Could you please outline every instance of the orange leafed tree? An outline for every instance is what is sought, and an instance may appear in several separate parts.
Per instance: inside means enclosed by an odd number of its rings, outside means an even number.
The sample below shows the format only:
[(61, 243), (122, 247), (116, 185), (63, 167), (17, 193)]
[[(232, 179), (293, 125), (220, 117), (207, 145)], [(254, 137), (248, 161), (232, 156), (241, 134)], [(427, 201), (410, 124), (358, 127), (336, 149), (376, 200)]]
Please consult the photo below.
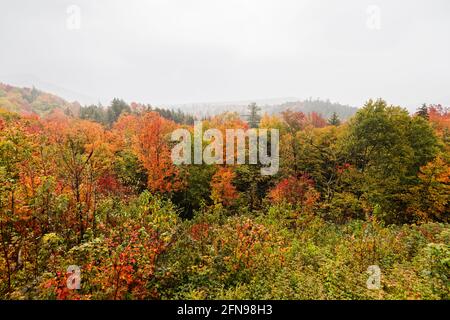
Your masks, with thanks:
[(235, 175), (231, 168), (225, 167), (221, 167), (214, 175), (212, 179), (211, 186), (212, 190), (211, 197), (215, 204), (223, 204), (224, 206), (228, 206), (234, 203), (234, 201), (238, 198), (238, 194), (232, 182), (235, 176)]
[(443, 137), (447, 141), (450, 134), (450, 109), (439, 105), (431, 105), (428, 109), (429, 119), (436, 131), (439, 136)]
[(131, 146), (133, 138), (136, 134), (138, 130), (139, 126), (139, 120), (137, 116), (128, 114), (122, 114), (116, 122), (113, 127), (112, 134), (113, 144), (115, 149), (118, 150), (123, 149)]
[(184, 185), (179, 169), (173, 164), (171, 157), (171, 151), (169, 141), (171, 132), (176, 128), (176, 124), (172, 121), (167, 120), (161, 117), (155, 112), (148, 112), (139, 119), (139, 123), (134, 141), (134, 150), (148, 173), (148, 186), (149, 190), (162, 193), (176, 191), (182, 189)]
[[(226, 130), (231, 130), (242, 129), (245, 133), (249, 128), (248, 124), (240, 119), (239, 115), (236, 113), (229, 112), (214, 117), (211, 119), (203, 122), (203, 129), (206, 130), (211, 128), (218, 129), (222, 134), (224, 140), (223, 147), (223, 158), (224, 164), (226, 161), (226, 156), (227, 152), (226, 148), (227, 144), (227, 139)], [(237, 158), (237, 148), (235, 147), (233, 154), (234, 154), (234, 162)], [(233, 143), (236, 146), (237, 144), (237, 140), (235, 137)]]
[(438, 157), (424, 166), (421, 167), (418, 176), (421, 183), (415, 186), (410, 189), (410, 207), (408, 208), (408, 212), (416, 216), (421, 220), (426, 221), (433, 220), (448, 221), (448, 215), (446, 215), (450, 209), (450, 166), (448, 162), (440, 156)]

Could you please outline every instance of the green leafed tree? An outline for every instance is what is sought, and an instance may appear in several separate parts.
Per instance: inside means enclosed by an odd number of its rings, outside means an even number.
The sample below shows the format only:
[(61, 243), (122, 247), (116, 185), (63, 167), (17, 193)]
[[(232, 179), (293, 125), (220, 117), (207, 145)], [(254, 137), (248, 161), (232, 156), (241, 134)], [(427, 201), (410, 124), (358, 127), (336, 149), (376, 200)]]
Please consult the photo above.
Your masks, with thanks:
[(412, 185), (418, 183), (417, 175), (419, 168), (434, 158), (438, 150), (438, 141), (432, 129), (426, 120), (420, 117), (410, 117), (405, 109), (394, 106), (388, 106), (385, 101), (381, 100), (374, 101), (370, 100), (355, 116), (349, 123), (348, 133), (344, 140), (344, 149), (351, 164), (355, 166), (357, 171), (364, 181), (364, 186), (359, 195), (368, 200), (373, 206), (378, 205), (388, 221), (401, 221), (408, 218), (398, 216), (403, 214), (406, 205), (402, 200), (402, 194)]

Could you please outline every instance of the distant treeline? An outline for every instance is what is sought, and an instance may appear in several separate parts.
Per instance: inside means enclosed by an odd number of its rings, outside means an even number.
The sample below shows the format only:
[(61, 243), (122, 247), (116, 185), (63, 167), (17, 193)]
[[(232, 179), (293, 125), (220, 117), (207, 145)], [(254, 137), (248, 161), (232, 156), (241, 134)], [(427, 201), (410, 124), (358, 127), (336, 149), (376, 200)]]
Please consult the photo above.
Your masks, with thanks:
[[(316, 113), (326, 119), (330, 119), (334, 113), (342, 120), (347, 120), (357, 112), (358, 108), (336, 102), (332, 102), (328, 99), (324, 100), (319, 98), (315, 99), (311, 99), (296, 101), (291, 101), (279, 104), (259, 102), (257, 103), (260, 108), (261, 114), (278, 115), (287, 110), (298, 111), (305, 114)], [(204, 103), (202, 104), (182, 105), (182, 111), (195, 115), (200, 118), (207, 118), (227, 112), (236, 112), (239, 114), (246, 114), (248, 105), (244, 104), (235, 104), (231, 103), (227, 104)]]
[(179, 124), (193, 125), (195, 119), (192, 115), (185, 113), (180, 110), (172, 110), (159, 108), (155, 108), (148, 104), (147, 105), (135, 103), (127, 104), (124, 100), (115, 98), (112, 102), (110, 106), (105, 107), (101, 105), (92, 105), (81, 107), (79, 115), (81, 119), (91, 120), (106, 125), (111, 126), (119, 117), (122, 113), (139, 114), (146, 112), (152, 111), (156, 112), (166, 119), (171, 120)]

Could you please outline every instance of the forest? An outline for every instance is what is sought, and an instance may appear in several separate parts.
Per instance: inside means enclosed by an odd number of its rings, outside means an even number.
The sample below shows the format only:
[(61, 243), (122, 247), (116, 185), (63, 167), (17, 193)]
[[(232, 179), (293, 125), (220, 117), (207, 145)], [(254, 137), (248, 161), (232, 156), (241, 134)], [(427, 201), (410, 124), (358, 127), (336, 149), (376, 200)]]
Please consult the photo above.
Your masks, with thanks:
[[(200, 119), (204, 130), (215, 128), (220, 130), (257, 128), (278, 129), (280, 134), (280, 168), (276, 175), (260, 175), (260, 164), (226, 165), (174, 165), (171, 159), (171, 133), (178, 128), (193, 130), (194, 117), (181, 111), (172, 111), (116, 99), (108, 107), (86, 106), (71, 112), (65, 104), (58, 108), (46, 108), (34, 101), (40, 96), (30, 89), (28, 102), (46, 112), (18, 112), (0, 104), (0, 299), (274, 299), (450, 299), (450, 110), (440, 105), (422, 105), (414, 114), (380, 99), (370, 100), (348, 119), (341, 119), (336, 111), (328, 118), (315, 111), (303, 112), (288, 108), (272, 114), (262, 112), (256, 104), (251, 104), (245, 117), (235, 112), (228, 112)], [(367, 286), (371, 266), (379, 267), (381, 278), (379, 287), (375, 289)], [(73, 289), (68, 286), (69, 266), (79, 267), (80, 287)], [(6, 102), (7, 88), (3, 87), (3, 97)]]

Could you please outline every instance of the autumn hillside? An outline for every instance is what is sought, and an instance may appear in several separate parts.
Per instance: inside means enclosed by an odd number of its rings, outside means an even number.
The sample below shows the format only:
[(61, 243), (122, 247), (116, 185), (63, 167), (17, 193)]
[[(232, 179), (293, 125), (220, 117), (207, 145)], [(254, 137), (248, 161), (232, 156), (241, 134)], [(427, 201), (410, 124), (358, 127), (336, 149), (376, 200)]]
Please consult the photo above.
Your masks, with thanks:
[(40, 116), (45, 116), (52, 112), (53, 110), (58, 109), (68, 114), (77, 114), (80, 107), (79, 103), (70, 103), (59, 97), (58, 96), (43, 92), (35, 88), (20, 88), (6, 84), (0, 83), (0, 108), (9, 111), (25, 115), (28, 114), (36, 114)]

